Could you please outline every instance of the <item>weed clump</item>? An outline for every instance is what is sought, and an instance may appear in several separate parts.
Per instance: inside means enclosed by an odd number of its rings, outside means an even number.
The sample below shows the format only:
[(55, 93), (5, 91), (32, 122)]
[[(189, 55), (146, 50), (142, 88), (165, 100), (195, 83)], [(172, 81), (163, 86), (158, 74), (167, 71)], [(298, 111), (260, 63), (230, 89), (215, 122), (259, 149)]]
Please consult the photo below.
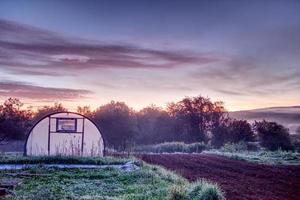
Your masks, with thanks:
[(170, 191), (170, 196), (169, 200), (187, 200), (188, 198), (187, 193), (187, 189), (183, 186), (175, 186), (171, 188)]
[(193, 183), (186, 185), (182, 186), (182, 185), (172, 187), (170, 190), (170, 196), (169, 200), (223, 200), (224, 196), (222, 191), (218, 186), (217, 184), (212, 183), (208, 182), (205, 180), (200, 180)]
[(198, 182), (192, 183), (188, 191), (188, 196), (190, 200), (220, 200), (224, 199), (223, 193), (222, 192), (218, 186), (216, 184), (208, 182), (204, 180), (199, 180)]

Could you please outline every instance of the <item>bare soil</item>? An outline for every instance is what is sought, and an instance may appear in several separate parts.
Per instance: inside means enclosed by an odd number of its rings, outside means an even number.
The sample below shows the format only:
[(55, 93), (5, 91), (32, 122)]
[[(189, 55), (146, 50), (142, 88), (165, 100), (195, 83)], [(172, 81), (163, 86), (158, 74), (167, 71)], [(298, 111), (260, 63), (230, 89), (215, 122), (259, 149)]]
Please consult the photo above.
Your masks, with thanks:
[(300, 199), (300, 166), (275, 166), (252, 163), (230, 159), (222, 156), (202, 154), (145, 154), (136, 156), (148, 163), (153, 164), (161, 165), (171, 170), (175, 171), (189, 180), (192, 181), (202, 178), (218, 183), (224, 192), (226, 199), (233, 200), (283, 200), (288, 199), (293, 200)]

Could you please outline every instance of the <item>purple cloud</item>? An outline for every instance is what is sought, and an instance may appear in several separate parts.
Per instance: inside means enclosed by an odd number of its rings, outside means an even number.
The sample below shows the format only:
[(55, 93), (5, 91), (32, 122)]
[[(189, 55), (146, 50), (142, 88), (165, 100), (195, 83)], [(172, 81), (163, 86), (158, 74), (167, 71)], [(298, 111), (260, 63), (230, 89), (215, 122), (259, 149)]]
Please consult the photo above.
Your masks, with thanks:
[(148, 68), (152, 69), (159, 68), (173, 68), (183, 66), (187, 64), (195, 64), (199, 65), (203, 64), (219, 62), (224, 58), (215, 54), (203, 53), (199, 53), (157, 50), (128, 45), (101, 44), (98, 42), (93, 42), (74, 38), (70, 39), (52, 32), (8, 21), (0, 20), (0, 65), (14, 73), (20, 73), (36, 75), (57, 75), (56, 69), (66, 72), (71, 69), (80, 70), (112, 68)]

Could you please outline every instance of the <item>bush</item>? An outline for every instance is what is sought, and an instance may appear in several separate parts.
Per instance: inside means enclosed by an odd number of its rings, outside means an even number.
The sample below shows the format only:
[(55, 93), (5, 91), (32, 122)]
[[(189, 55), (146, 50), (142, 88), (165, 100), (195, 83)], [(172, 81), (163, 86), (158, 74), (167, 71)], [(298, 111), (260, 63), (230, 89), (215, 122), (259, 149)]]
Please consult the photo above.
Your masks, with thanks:
[(218, 185), (211, 183), (208, 182), (203, 180), (200, 180), (192, 184), (188, 191), (188, 199), (191, 200), (219, 200), (224, 199), (223, 193), (222, 192), (218, 186)]
[(189, 153), (200, 153), (204, 150), (209, 149), (209, 146), (201, 142), (202, 143), (195, 143), (187, 144), (186, 148), (186, 152)]
[(186, 144), (182, 142), (165, 142), (167, 143), (163, 143), (154, 145), (149, 145), (139, 146), (135, 148), (135, 151), (138, 152), (142, 152), (161, 153), (173, 153), (177, 152), (188, 153), (200, 153), (204, 150), (209, 148), (208, 145), (207, 145), (203, 143), (196, 143)]
[(300, 152), (300, 133), (298, 133), (298, 128), (300, 132), (300, 127), (298, 127), (297, 132), (296, 130), (297, 134), (290, 135), (291, 140), (293, 147), (295, 151)]
[(257, 151), (261, 150), (261, 146), (260, 146), (259, 142), (248, 142), (247, 145), (247, 150), (250, 151)]
[(247, 145), (245, 142), (241, 142), (237, 143), (226, 143), (221, 149), (222, 151), (229, 152), (233, 152), (246, 151), (248, 150)]
[(172, 143), (164, 143), (156, 145), (157, 148), (159, 153), (164, 152), (168, 153), (177, 152), (185, 152), (187, 148), (187, 145), (185, 143), (179, 142), (174, 142)]
[(295, 151), (300, 152), (300, 140), (297, 140), (293, 142), (293, 147)]

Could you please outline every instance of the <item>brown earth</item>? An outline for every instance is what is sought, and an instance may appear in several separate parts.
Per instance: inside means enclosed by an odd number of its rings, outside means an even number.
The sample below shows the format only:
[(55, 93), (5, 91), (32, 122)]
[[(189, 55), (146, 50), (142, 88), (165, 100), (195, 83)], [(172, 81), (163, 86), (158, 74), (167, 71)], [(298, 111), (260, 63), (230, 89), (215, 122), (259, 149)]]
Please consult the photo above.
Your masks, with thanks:
[(136, 156), (144, 161), (153, 164), (161, 165), (180, 174), (189, 180), (192, 181), (202, 178), (218, 183), (224, 192), (226, 199), (233, 200), (283, 200), (288, 199), (293, 200), (300, 199), (300, 166), (274, 166), (250, 163), (249, 162), (234, 160), (224, 157), (215, 155), (199, 154), (146, 154)]

